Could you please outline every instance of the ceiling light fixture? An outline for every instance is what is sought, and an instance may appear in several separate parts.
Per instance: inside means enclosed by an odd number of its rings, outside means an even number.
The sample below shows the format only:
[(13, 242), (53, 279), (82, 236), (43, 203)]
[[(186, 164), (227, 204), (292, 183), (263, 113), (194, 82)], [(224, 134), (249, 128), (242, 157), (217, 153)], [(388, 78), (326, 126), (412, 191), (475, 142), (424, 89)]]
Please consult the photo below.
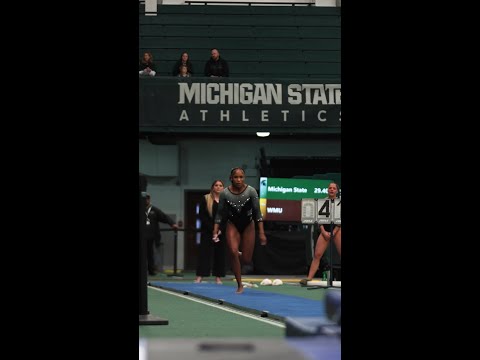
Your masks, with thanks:
[(259, 137), (268, 137), (270, 134), (270, 132), (256, 132), (256, 135)]

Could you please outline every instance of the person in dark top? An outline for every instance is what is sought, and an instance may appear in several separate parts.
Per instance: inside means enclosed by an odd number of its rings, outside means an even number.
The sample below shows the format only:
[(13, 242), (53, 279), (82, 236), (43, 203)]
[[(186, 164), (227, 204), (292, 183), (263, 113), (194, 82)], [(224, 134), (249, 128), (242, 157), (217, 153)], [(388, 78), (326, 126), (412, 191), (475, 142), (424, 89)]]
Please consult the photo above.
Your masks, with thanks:
[(191, 61), (190, 60), (189, 55), (187, 52), (183, 52), (181, 55), (180, 59), (176, 62), (173, 68), (172, 75), (174, 76), (178, 76), (180, 72), (180, 67), (183, 65), (187, 67), (187, 72), (189, 76), (193, 76), (193, 65)]
[[(330, 241), (331, 237), (333, 237), (335, 246), (337, 250), (339, 255), (341, 256), (341, 226), (333, 224), (333, 228), (330, 224), (321, 224), (319, 228), (320, 232), (315, 246), (314, 255), (309, 269), (308, 278), (300, 280), (300, 285), (307, 285), (308, 281), (312, 280), (319, 267), (321, 259)], [(328, 195), (327, 199), (329, 199), (333, 202), (336, 197), (338, 192), (338, 186), (335, 182), (331, 182), (328, 187)]]
[(229, 70), (228, 63), (223, 59), (220, 56), (218, 49), (212, 47), (211, 52), (211, 58), (206, 62), (204, 71), (204, 75), (208, 77), (229, 77)]
[(156, 268), (154, 256), (154, 246), (160, 246), (161, 240), (161, 235), (159, 226), (159, 222), (166, 223), (170, 225), (172, 229), (176, 230), (178, 227), (171, 218), (158, 208), (152, 205), (151, 202), (150, 196), (148, 193), (146, 196), (146, 207), (145, 211), (146, 217), (146, 221), (144, 235), (146, 239), (147, 247), (147, 263), (148, 271), (149, 275), (156, 275)]
[(213, 241), (218, 241), (220, 225), (226, 221), (226, 239), (229, 252), (231, 259), (231, 264), (237, 283), (237, 288), (236, 293), (241, 294), (244, 290), (241, 278), (241, 263), (246, 264), (251, 263), (255, 242), (255, 221), (258, 225), (260, 244), (266, 246), (267, 239), (265, 235), (262, 215), (260, 209), (257, 191), (252, 187), (245, 183), (245, 173), (242, 168), (236, 167), (231, 170), (230, 177), (231, 185), (224, 189), (219, 198), (219, 205), (215, 220), (215, 224), (213, 230)]
[[(201, 235), (196, 272), (196, 283), (200, 283), (203, 277), (209, 277), (211, 272), (216, 278), (216, 284), (222, 284), (221, 278), (225, 276), (225, 242), (223, 234), (224, 230), (219, 232), (219, 241), (215, 242), (212, 241), (212, 235), (214, 224), (214, 220), (217, 213), (220, 193), (224, 190), (224, 183), (220, 180), (215, 180), (211, 186), (210, 192), (202, 197), (199, 209), (199, 215), (201, 222)], [(212, 251), (213, 253), (213, 269), (211, 266)]]
[(157, 68), (154, 62), (153, 61), (153, 55), (149, 52), (145, 52), (142, 59), (140, 59), (139, 64), (139, 75), (148, 76), (155, 76), (157, 72)]

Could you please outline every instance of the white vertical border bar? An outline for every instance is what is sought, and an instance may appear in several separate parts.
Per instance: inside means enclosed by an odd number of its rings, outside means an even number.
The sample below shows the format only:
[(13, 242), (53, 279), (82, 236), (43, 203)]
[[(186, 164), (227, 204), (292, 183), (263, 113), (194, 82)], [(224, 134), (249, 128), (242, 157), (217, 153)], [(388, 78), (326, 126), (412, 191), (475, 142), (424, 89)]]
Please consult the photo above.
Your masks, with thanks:
[(145, 0), (145, 8), (146, 16), (156, 16), (157, 10), (157, 0)]

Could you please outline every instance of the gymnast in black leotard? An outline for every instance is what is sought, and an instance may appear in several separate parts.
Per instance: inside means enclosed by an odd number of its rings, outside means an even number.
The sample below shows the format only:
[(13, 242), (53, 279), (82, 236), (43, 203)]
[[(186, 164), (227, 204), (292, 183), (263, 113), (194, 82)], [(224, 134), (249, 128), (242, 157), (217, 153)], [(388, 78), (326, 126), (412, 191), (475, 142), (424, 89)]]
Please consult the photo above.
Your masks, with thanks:
[[(311, 281), (316, 273), (319, 267), (320, 261), (332, 237), (333, 239), (339, 255), (341, 256), (341, 226), (334, 225), (332, 228), (329, 224), (323, 225), (323, 224), (319, 226), (320, 232), (317, 240), (314, 251), (314, 255), (309, 269), (308, 277), (304, 279), (300, 280), (300, 284), (307, 285), (309, 281)], [(338, 192), (338, 186), (335, 182), (331, 182), (328, 187), (328, 198), (332, 201), (335, 199)]]
[(218, 231), (221, 223), (227, 222), (226, 227), (226, 237), (228, 249), (231, 259), (232, 270), (234, 273), (238, 287), (236, 293), (240, 294), (244, 291), (241, 278), (241, 263), (246, 264), (250, 263), (252, 259), (255, 242), (255, 225), (254, 221), (258, 223), (260, 245), (266, 245), (267, 239), (264, 232), (262, 215), (260, 209), (258, 195), (254, 188), (244, 183), (245, 177), (245, 172), (241, 167), (232, 168), (230, 176), (231, 184), (220, 193), (218, 210), (215, 219), (215, 223), (213, 231), (213, 241), (218, 241)]

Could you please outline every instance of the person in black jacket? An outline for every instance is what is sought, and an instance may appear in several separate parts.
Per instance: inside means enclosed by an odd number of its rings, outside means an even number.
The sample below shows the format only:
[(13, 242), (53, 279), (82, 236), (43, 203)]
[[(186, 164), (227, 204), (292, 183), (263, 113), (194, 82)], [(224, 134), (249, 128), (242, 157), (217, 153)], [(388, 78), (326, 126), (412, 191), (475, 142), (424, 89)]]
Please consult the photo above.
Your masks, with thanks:
[(180, 67), (183, 65), (187, 67), (187, 72), (189, 76), (193, 76), (193, 65), (191, 61), (190, 60), (189, 55), (187, 52), (183, 52), (181, 55), (180, 59), (176, 62), (173, 68), (172, 75), (174, 76), (178, 76), (180, 72)]
[[(195, 283), (200, 283), (203, 277), (209, 277), (211, 274), (216, 277), (216, 284), (222, 284), (221, 278), (225, 276), (225, 259), (226, 255), (225, 250), (225, 240), (221, 234), (219, 236), (221, 241), (216, 242), (212, 241), (212, 236), (214, 221), (218, 208), (218, 203), (220, 194), (224, 189), (224, 183), (220, 180), (215, 180), (211, 186), (210, 192), (204, 195), (200, 201), (199, 214), (201, 222), (201, 236), (198, 257)], [(213, 268), (212, 265), (212, 251), (213, 253)]]
[(159, 225), (159, 222), (166, 223), (170, 225), (172, 229), (176, 230), (178, 227), (171, 218), (158, 208), (152, 205), (151, 202), (150, 196), (148, 193), (146, 196), (146, 208), (145, 212), (146, 216), (146, 224), (144, 232), (144, 235), (146, 239), (147, 247), (147, 263), (148, 271), (149, 275), (156, 275), (156, 266), (154, 256), (154, 245), (159, 247), (161, 243), (161, 237)]
[(206, 62), (204, 71), (204, 75), (208, 77), (229, 77), (229, 70), (228, 63), (223, 59), (220, 56), (218, 49), (212, 47), (211, 52), (211, 58)]

